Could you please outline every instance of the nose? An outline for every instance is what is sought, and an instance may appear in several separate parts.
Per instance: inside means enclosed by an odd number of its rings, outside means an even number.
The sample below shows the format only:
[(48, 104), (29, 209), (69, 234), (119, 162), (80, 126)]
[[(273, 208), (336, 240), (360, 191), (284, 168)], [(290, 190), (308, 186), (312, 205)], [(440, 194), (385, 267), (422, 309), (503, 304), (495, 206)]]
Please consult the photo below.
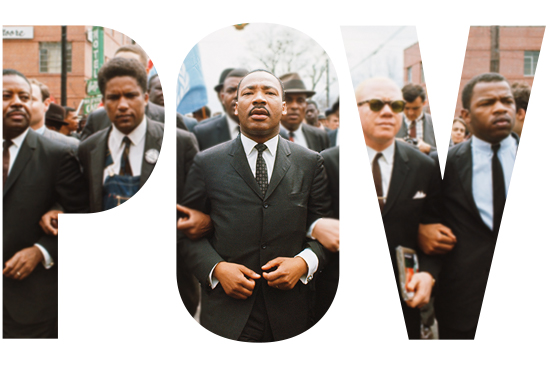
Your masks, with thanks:
[(117, 107), (120, 110), (125, 110), (129, 108), (128, 99), (123, 96), (122, 96), (119, 101), (119, 103)]
[(389, 104), (387, 102), (383, 107), (381, 111), (380, 112), (381, 115), (393, 115), (393, 112)]
[(262, 91), (257, 91), (259, 92), (255, 93), (253, 101), (254, 104), (262, 103), (264, 104), (266, 103), (266, 99)]

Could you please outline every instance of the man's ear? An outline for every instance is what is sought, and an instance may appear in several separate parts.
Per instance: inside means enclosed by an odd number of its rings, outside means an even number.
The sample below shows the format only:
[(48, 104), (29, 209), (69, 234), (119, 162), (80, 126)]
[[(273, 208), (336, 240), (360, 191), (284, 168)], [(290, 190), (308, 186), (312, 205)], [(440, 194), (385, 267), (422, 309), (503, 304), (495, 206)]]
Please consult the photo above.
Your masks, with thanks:
[(287, 114), (286, 101), (283, 101), (282, 106), (282, 115), (286, 115)]
[(526, 111), (522, 108), (518, 108), (516, 114), (516, 120), (524, 121), (526, 115)]
[(465, 122), (467, 127), (470, 132), (472, 131), (470, 124), (471, 121), (470, 116), (470, 111), (466, 109), (462, 109), (461, 112), (461, 116), (464, 121)]
[(51, 98), (47, 98), (47, 99), (43, 101), (43, 102), (45, 106), (45, 111), (48, 111), (49, 107), (51, 103)]
[(234, 113), (235, 116), (238, 116), (238, 100), (235, 104), (235, 108)]
[(144, 99), (145, 103), (148, 103), (149, 99), (149, 94), (146, 92), (144, 95)]

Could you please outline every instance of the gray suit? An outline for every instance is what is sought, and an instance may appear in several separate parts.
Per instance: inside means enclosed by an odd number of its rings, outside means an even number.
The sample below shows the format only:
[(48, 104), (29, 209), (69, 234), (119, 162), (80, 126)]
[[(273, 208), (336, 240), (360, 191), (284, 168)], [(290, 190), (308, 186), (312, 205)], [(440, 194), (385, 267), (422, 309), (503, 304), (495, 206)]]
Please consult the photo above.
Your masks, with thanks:
[[(428, 144), (434, 149), (431, 150), (436, 150), (436, 142), (431, 115), (425, 112), (422, 121), (423, 141)], [(396, 136), (398, 138), (403, 138), (408, 136), (408, 129), (407, 125), (404, 120), (405, 118), (403, 115), (403, 122), (399, 131)]]
[(42, 135), (47, 138), (56, 141), (60, 142), (71, 147), (75, 153), (76, 155), (80, 141), (74, 137), (70, 137), (49, 129), (47, 128), (46, 127)]

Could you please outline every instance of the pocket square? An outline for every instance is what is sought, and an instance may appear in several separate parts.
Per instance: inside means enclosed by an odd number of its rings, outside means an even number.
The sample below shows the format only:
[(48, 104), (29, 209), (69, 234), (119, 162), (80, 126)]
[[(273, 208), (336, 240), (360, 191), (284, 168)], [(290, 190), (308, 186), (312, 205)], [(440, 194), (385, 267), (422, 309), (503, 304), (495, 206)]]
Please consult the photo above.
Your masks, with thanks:
[(419, 191), (414, 195), (413, 199), (422, 199), (426, 197), (426, 195), (423, 191)]

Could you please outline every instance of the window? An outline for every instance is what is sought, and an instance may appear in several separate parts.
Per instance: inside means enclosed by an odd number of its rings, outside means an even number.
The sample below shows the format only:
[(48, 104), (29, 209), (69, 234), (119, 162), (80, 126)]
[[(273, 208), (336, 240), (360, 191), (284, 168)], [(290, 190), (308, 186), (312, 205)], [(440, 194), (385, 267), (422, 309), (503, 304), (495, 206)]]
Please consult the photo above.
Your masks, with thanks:
[(534, 76), (536, 67), (537, 65), (540, 51), (524, 51), (524, 76)]
[(407, 68), (407, 79), (409, 83), (412, 82), (412, 66), (411, 66)]
[[(40, 73), (61, 73), (61, 42), (40, 42), (39, 45), (40, 52), (39, 57)], [(67, 72), (72, 72), (72, 43), (67, 42), (67, 48), (66, 52), (67, 60)]]

